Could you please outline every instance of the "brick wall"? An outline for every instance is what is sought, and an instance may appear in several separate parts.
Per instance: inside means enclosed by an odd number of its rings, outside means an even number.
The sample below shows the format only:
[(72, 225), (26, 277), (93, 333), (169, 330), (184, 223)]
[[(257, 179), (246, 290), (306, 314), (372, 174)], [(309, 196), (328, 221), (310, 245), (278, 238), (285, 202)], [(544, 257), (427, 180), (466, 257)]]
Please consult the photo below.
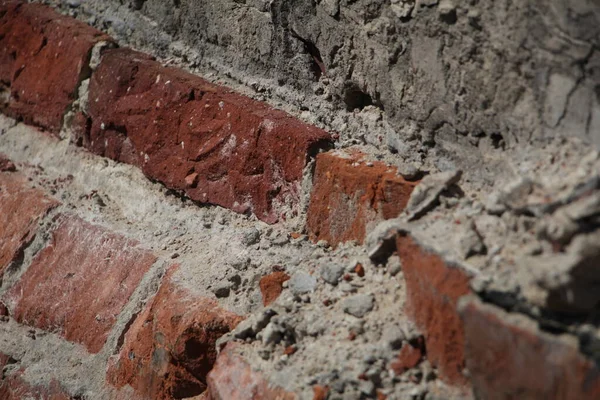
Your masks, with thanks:
[[(402, 173), (390, 158), (372, 156), (362, 146), (342, 144), (339, 138), (288, 113), (176, 67), (165, 65), (150, 55), (122, 46), (104, 33), (42, 5), (3, 0), (0, 7), (0, 80), (3, 88), (0, 145), (0, 309), (0, 397), (8, 399), (155, 398), (256, 399), (343, 398), (397, 398), (426, 386), (431, 395), (499, 399), (520, 398), (591, 399), (599, 396), (598, 368), (570, 331), (562, 337), (539, 327), (535, 314), (511, 310), (482, 295), (473, 282), (478, 273), (426, 244), (438, 239), (413, 235), (398, 215), (410, 219), (440, 205), (439, 193), (451, 193), (460, 173), (434, 186), (435, 173), (419, 182), (414, 174)], [(403, 333), (381, 357), (386, 379), (364, 372), (341, 388), (315, 381), (291, 384), (249, 355), (260, 346), (252, 337), (270, 322), (256, 322), (257, 315), (273, 318), (279, 297), (292, 292), (294, 301), (331, 309), (339, 306), (357, 322), (373, 309), (393, 316), (367, 328), (352, 328), (346, 340), (367, 351), (378, 339), (368, 335), (406, 322), (415, 334)], [(285, 361), (307, 350), (300, 334), (290, 338), (279, 332)], [(350, 262), (346, 251), (364, 256), (364, 262), (353, 261), (350, 268), (317, 270), (311, 259), (328, 258), (330, 265)], [(335, 290), (359, 291), (374, 287), (369, 310), (359, 307), (366, 293), (333, 301)], [(399, 283), (392, 292), (373, 276), (386, 267), (385, 279)], [(427, 364), (435, 371), (425, 377), (415, 372)], [(313, 374), (302, 369), (298, 382)]]

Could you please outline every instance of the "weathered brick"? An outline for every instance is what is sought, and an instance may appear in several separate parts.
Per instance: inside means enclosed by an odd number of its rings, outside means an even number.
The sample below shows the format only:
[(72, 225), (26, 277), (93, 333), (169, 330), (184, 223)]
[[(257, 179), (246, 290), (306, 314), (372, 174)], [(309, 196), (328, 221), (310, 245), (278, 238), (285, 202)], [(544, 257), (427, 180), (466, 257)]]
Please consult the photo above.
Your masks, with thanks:
[(222, 206), (241, 213), (253, 213), (262, 220), (273, 224), (286, 209), (298, 203), (300, 182), (307, 157), (315, 148), (328, 142), (330, 136), (321, 129), (308, 125), (281, 111), (275, 110), (265, 104), (237, 94), (224, 87), (214, 85), (181, 70), (162, 66), (145, 55), (128, 49), (108, 50), (91, 78), (89, 115), (92, 121), (90, 131), (82, 144), (95, 153), (140, 167), (149, 178), (162, 182), (169, 188), (184, 192), (193, 200)]
[[(51, 209), (56, 207), (59, 203), (45, 194), (42, 190), (31, 188), (23, 175), (15, 172), (0, 172), (0, 276), (9, 264), (21, 256), (24, 246), (34, 238), (38, 228), (38, 221)], [(3, 158), (7, 166), (10, 161)]]
[(60, 333), (67, 339), (85, 345), (90, 352), (95, 353), (100, 351), (118, 315), (135, 289), (144, 274), (157, 259), (153, 254), (137, 247), (138, 243), (100, 227), (88, 223), (76, 217), (62, 216), (57, 229), (53, 232), (51, 243), (36, 256), (27, 270), (18, 282), (4, 297), (13, 317), (21, 323)]
[(317, 155), (313, 185), (308, 212), (307, 225), (310, 237), (314, 241), (327, 240), (332, 246), (344, 241), (355, 240), (362, 243), (371, 227), (383, 220), (397, 217), (405, 207), (416, 182), (407, 181), (397, 174), (397, 169), (380, 162), (368, 162), (360, 152), (334, 151)]
[(155, 398), (166, 399), (190, 397), (201, 394), (206, 388), (206, 376), (212, 367), (217, 356), (216, 347), (216, 340), (234, 328), (242, 318), (222, 309), (215, 300), (191, 295), (189, 291), (177, 285), (171, 278), (176, 268), (171, 268), (155, 296), (135, 320), (124, 336), (124, 343), (118, 356), (111, 361), (107, 374), (107, 381), (117, 388), (130, 385), (141, 398)]
[(277, 299), (283, 290), (283, 283), (291, 278), (284, 272), (276, 271), (261, 278), (259, 285), (261, 292), (263, 300), (263, 304), (265, 307)]
[(442, 378), (450, 383), (461, 385), (466, 384), (466, 380), (463, 374), (464, 364), (464, 330), (457, 309), (457, 300), (470, 292), (469, 283), (470, 277), (459, 267), (451, 265), (445, 261), (438, 255), (422, 247), (409, 234), (401, 233), (397, 239), (397, 250), (402, 263), (403, 274), (406, 281), (407, 303), (406, 311), (424, 335), (428, 360), (437, 367)]
[(294, 400), (298, 398), (295, 394), (287, 392), (281, 388), (272, 385), (264, 378), (260, 372), (254, 371), (248, 363), (235, 353), (235, 348), (237, 344), (231, 342), (221, 351), (213, 369), (208, 376), (208, 387), (209, 395), (211, 400), (227, 400), (231, 399), (242, 400), (253, 400), (257, 399), (268, 400)]
[(510, 314), (492, 305), (485, 305), (472, 296), (461, 301), (459, 309), (464, 322), (466, 353), (466, 361), (474, 391), (478, 398), (493, 400), (507, 399), (536, 399), (561, 400), (574, 399), (583, 400), (600, 398), (600, 371), (594, 363), (579, 352), (576, 340), (548, 334), (540, 331), (535, 322), (521, 315)]
[(79, 82), (89, 74), (88, 62), (94, 45), (100, 41), (110, 41), (108, 36), (70, 17), (60, 15), (49, 7), (37, 4), (22, 4), (15, 2), (3, 4), (0, 22), (0, 82), (10, 88), (10, 99), (2, 107), (5, 113), (56, 133), (60, 130), (65, 112), (75, 98)]

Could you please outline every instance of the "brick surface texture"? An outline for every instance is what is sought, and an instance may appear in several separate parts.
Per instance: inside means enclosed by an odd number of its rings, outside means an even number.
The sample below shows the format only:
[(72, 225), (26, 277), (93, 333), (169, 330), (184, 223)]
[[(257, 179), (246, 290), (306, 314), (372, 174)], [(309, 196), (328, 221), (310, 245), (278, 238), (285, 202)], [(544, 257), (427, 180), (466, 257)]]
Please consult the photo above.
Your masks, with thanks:
[(267, 306), (277, 299), (283, 290), (283, 283), (291, 278), (286, 272), (277, 271), (272, 273), (261, 278), (259, 285), (261, 292), (264, 306)]
[(464, 330), (457, 309), (457, 302), (460, 297), (470, 293), (469, 278), (460, 268), (447, 265), (445, 261), (439, 256), (422, 248), (414, 239), (407, 235), (399, 235), (397, 242), (398, 254), (402, 262), (403, 273), (406, 280), (407, 300), (407, 312), (413, 319), (425, 337), (427, 357), (431, 363), (439, 369), (441, 375), (446, 381), (459, 385), (467, 384), (463, 371), (465, 363), (464, 358)]
[(551, 399), (562, 400), (575, 399), (588, 400), (600, 398), (600, 371), (595, 363), (585, 358), (574, 343), (567, 343), (548, 334), (540, 332), (531, 322), (525, 324), (522, 318), (510, 318), (507, 313), (493, 306), (485, 305), (473, 298), (461, 305), (461, 315), (464, 322), (467, 364), (475, 392), (479, 398), (492, 400), (525, 399)]
[(216, 85), (178, 69), (164, 67), (143, 54), (126, 49), (108, 50), (91, 79), (89, 115), (91, 119), (90, 132), (81, 142), (92, 151), (110, 158), (139, 166), (147, 176), (183, 193), (195, 201), (219, 205), (241, 213), (253, 213), (260, 219), (270, 223), (277, 221), (286, 206), (294, 206), (298, 201), (299, 182), (309, 153), (327, 142), (329, 136), (326, 132), (308, 125), (285, 113)]
[[(38, 229), (38, 222), (49, 210), (58, 205), (57, 201), (46, 195), (42, 190), (31, 188), (24, 176), (17, 172), (0, 172), (0, 274), (4, 272), (7, 266), (21, 256), (25, 245), (32, 240)], [(1, 156), (0, 161), (7, 165), (11, 161)]]
[(32, 124), (42, 127), (55, 134), (61, 129), (64, 113), (76, 97), (78, 85), (89, 73), (88, 63), (93, 46), (98, 42), (110, 40), (108, 36), (72, 18), (60, 15), (49, 8), (38, 4), (25, 4), (17, 2), (4, 2), (0, 6), (0, 81), (10, 92), (9, 102), (1, 105), (3, 112)]
[(22, 323), (46, 330), (59, 332), (68, 340), (83, 344), (92, 354), (100, 351), (118, 315), (144, 274), (156, 260), (155, 256), (148, 251), (138, 248), (136, 242), (105, 230), (74, 217), (62, 217), (62, 221), (52, 235), (51, 243), (39, 253), (18, 283), (4, 297), (15, 319)]
[(348, 151), (342, 152), (335, 151), (319, 154), (316, 159), (316, 166), (308, 214), (307, 226), (310, 236), (314, 241), (325, 240), (332, 245), (351, 240), (362, 242), (365, 238), (368, 228), (383, 220), (397, 217), (405, 207), (416, 183), (406, 181), (396, 173), (396, 168), (388, 166), (380, 162), (368, 162), (360, 153)]

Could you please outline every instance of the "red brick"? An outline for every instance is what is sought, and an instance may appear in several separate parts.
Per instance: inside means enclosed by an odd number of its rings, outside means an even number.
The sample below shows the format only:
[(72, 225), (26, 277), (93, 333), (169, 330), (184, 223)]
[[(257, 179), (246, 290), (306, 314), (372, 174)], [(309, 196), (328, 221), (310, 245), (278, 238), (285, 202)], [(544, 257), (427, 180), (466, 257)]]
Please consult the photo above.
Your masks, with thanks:
[(308, 154), (329, 140), (328, 134), (268, 105), (237, 94), (178, 69), (164, 67), (143, 54), (126, 49), (115, 49), (106, 52), (99, 67), (93, 74), (90, 85), (90, 106), (91, 128), (83, 144), (95, 153), (140, 167), (148, 177), (161, 182), (169, 188), (184, 192), (193, 200), (222, 206), (240, 213), (254, 213), (259, 219), (271, 223), (276, 222), (285, 208), (283, 204), (295, 206), (299, 200), (299, 187)]
[(262, 375), (262, 374), (252, 369), (249, 364), (236, 354), (235, 349), (238, 345), (234, 343), (230, 342), (221, 352), (213, 369), (209, 374), (207, 378), (210, 400), (228, 400), (232, 399), (239, 400), (297, 400), (297, 395), (287, 392), (280, 388), (269, 384)]
[(117, 358), (111, 361), (107, 375), (107, 381), (117, 388), (130, 385), (141, 398), (153, 398), (168, 399), (197, 396), (206, 389), (206, 376), (212, 367), (217, 356), (216, 345), (217, 339), (234, 328), (242, 318), (220, 308), (217, 302), (212, 299), (194, 296), (171, 280), (175, 268), (171, 268), (155, 297), (149, 302), (143, 311), (135, 320), (125, 335), (124, 344)]
[(58, 205), (57, 201), (45, 195), (43, 191), (31, 188), (24, 176), (18, 173), (0, 173), (0, 277), (9, 264), (21, 256), (24, 248), (34, 237), (37, 231), (39, 220), (51, 209)]
[(24, 370), (21, 369), (8, 376), (4, 376), (0, 384), (0, 399), (5, 400), (18, 400), (29, 399), (52, 400), (69, 400), (73, 399), (60, 386), (56, 380), (51, 380), (49, 385), (45, 386), (39, 385), (31, 385), (25, 381), (22, 377)]
[(579, 352), (577, 344), (553, 335), (541, 332), (533, 321), (521, 315), (509, 314), (494, 306), (483, 304), (473, 297), (461, 301), (460, 311), (464, 322), (467, 364), (475, 393), (478, 398), (493, 400), (507, 399), (531, 399), (566, 400), (570, 399), (587, 400), (600, 398), (600, 372), (595, 364)]
[(62, 216), (57, 229), (53, 232), (51, 243), (38, 254), (20, 280), (4, 297), (14, 318), (21, 323), (60, 333), (67, 339), (85, 345), (90, 352), (95, 353), (100, 351), (118, 315), (135, 289), (144, 274), (157, 259), (153, 254), (137, 247), (137, 242), (90, 224), (78, 218)]
[(310, 202), (308, 211), (307, 224), (310, 238), (314, 241), (325, 240), (334, 246), (344, 241), (355, 240), (362, 243), (370, 227), (383, 220), (397, 217), (405, 207), (417, 182), (408, 182), (396, 173), (397, 169), (380, 162), (369, 163), (360, 152), (332, 152), (319, 154), (316, 159), (316, 165)]
[(428, 361), (438, 368), (441, 377), (446, 381), (452, 384), (462, 385), (467, 383), (463, 373), (465, 363), (464, 358), (464, 330), (457, 309), (457, 300), (470, 292), (469, 283), (470, 278), (463, 270), (447, 263), (438, 255), (425, 249), (414, 241), (411, 237), (405, 234), (399, 234), (397, 241), (397, 250), (402, 263), (402, 269), (406, 281), (407, 301), (406, 312), (414, 320), (415, 324), (424, 335)]
[(8, 104), (3, 106), (4, 112), (16, 118), (22, 118), (25, 122), (39, 126), (56, 133), (60, 130), (65, 112), (75, 98), (79, 82), (89, 73), (87, 64), (93, 47), (99, 41), (110, 40), (108, 36), (72, 18), (58, 14), (49, 7), (37, 4), (21, 4), (11, 3), (2, 7), (3, 14), (0, 20), (0, 81), (5, 85), (10, 87), (11, 96)]
[(277, 271), (272, 273), (261, 278), (259, 285), (262, 294), (263, 302), (264, 306), (267, 306), (277, 299), (281, 293), (283, 289), (283, 283), (291, 278), (285, 272)]

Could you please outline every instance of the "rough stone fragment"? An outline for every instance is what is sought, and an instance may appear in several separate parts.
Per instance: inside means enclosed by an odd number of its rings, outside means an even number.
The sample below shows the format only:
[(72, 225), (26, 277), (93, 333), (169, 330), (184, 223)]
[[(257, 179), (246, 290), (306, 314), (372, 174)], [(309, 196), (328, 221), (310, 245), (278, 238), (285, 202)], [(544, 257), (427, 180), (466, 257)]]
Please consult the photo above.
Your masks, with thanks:
[(474, 223), (470, 223), (470, 224), (466, 226), (458, 233), (457, 244), (457, 249), (460, 255), (465, 259), (466, 259), (474, 255), (486, 254), (487, 249), (482, 238), (480, 234), (476, 228)]
[[(82, 144), (95, 153), (140, 167), (149, 178), (159, 181), (169, 188), (182, 191), (192, 199), (204, 203), (216, 204), (240, 213), (254, 213), (259, 219), (273, 224), (285, 213), (295, 208), (299, 201), (299, 187), (304, 167), (310, 153), (327, 144), (330, 137), (325, 131), (303, 123), (290, 115), (272, 108), (265, 104), (237, 94), (178, 69), (164, 67), (143, 54), (127, 49), (106, 50), (98, 69), (92, 75), (89, 91), (90, 95), (89, 114), (92, 122), (90, 130)], [(189, 177), (198, 173), (194, 180)]]
[(556, 210), (551, 216), (542, 221), (539, 231), (541, 236), (553, 242), (563, 245), (567, 244), (577, 233), (586, 230), (590, 230), (595, 227), (600, 226), (600, 192), (594, 192), (576, 200), (569, 204)]
[(342, 303), (342, 307), (345, 312), (358, 318), (362, 318), (373, 309), (374, 305), (374, 299), (372, 295), (358, 294), (344, 299)]
[(544, 254), (537, 256), (522, 257), (518, 262), (517, 272), (523, 295), (530, 302), (538, 306), (561, 314), (574, 315), (586, 315), (596, 309), (597, 305), (600, 300), (600, 274), (598, 268), (598, 263), (600, 259), (600, 230), (589, 233), (577, 235), (566, 248), (564, 252)]
[(173, 282), (172, 277), (177, 268), (173, 267), (169, 271), (157, 293), (135, 320), (124, 337), (124, 343), (118, 356), (109, 362), (107, 381), (118, 388), (129, 384), (141, 398), (158, 398), (163, 399), (186, 398), (201, 394), (206, 388), (206, 376), (211, 369), (217, 357), (216, 341), (236, 326), (241, 317), (220, 308), (217, 302), (211, 299), (195, 296)]
[(281, 293), (283, 289), (283, 283), (291, 278), (285, 272), (277, 271), (272, 273), (261, 278), (259, 285), (262, 295), (263, 301), (263, 305), (267, 306), (277, 299)]
[(249, 246), (255, 244), (260, 241), (260, 232), (255, 228), (250, 228), (243, 232), (242, 241), (243, 245)]
[(5, 268), (19, 256), (24, 246), (32, 240), (38, 228), (37, 222), (50, 210), (60, 204), (46, 195), (42, 190), (29, 188), (24, 176), (17, 173), (0, 173), (0, 274), (4, 272)]
[(425, 249), (406, 233), (402, 233), (398, 236), (397, 243), (398, 254), (401, 260), (403, 273), (406, 281), (407, 299), (407, 313), (414, 321), (416, 326), (424, 334), (428, 360), (439, 369), (441, 377), (450, 383), (461, 385), (466, 384), (466, 380), (462, 372), (464, 368), (464, 335), (462, 325), (456, 307), (458, 299), (464, 295), (470, 293), (469, 282), (470, 278), (460, 267), (449, 265), (438, 255)]
[(15, 286), (10, 289), (4, 297), (13, 317), (21, 323), (60, 333), (68, 340), (83, 344), (92, 353), (99, 352), (104, 344), (118, 314), (126, 303), (144, 274), (157, 259), (153, 254), (137, 247), (137, 242), (133, 241), (77, 218), (63, 216), (58, 228), (53, 232), (50, 244), (40, 252)]
[(327, 263), (322, 266), (320, 270), (320, 274), (323, 279), (328, 283), (332, 285), (337, 285), (338, 281), (342, 276), (344, 272), (345, 268), (343, 265), (334, 263)]
[(406, 207), (408, 215), (408, 220), (412, 220), (417, 219), (433, 208), (441, 194), (459, 181), (462, 175), (462, 171), (457, 170), (455, 171), (448, 171), (426, 176), (419, 184), (412, 193)]
[(382, 333), (382, 341), (388, 346), (392, 349), (400, 349), (402, 345), (406, 338), (406, 336), (400, 326), (395, 324), (389, 324), (384, 326)]
[(397, 217), (403, 210), (416, 183), (407, 181), (396, 173), (396, 168), (380, 162), (369, 162), (358, 152), (345, 152), (334, 151), (317, 155), (313, 187), (307, 217), (307, 225), (310, 238), (314, 241), (325, 240), (334, 247), (341, 242), (352, 240), (362, 242), (369, 231), (380, 221)]
[(38, 4), (28, 4), (8, 3), (0, 20), (0, 81), (10, 89), (10, 98), (8, 103), (1, 106), (4, 112), (16, 118), (22, 118), (25, 122), (39, 126), (57, 134), (62, 126), (63, 116), (69, 106), (75, 99), (78, 85), (89, 73), (88, 63), (93, 46), (98, 42), (111, 40), (108, 36), (75, 19), (58, 14), (49, 7)]
[(289, 282), (289, 287), (293, 294), (298, 295), (309, 293), (313, 291), (316, 287), (317, 281), (315, 277), (304, 272), (300, 271), (292, 275), (292, 276)]
[(213, 400), (227, 400), (231, 399), (242, 400), (252, 400), (256, 399), (273, 400), (294, 400), (298, 398), (295, 394), (287, 392), (280, 388), (269, 384), (259, 372), (253, 370), (251, 366), (238, 355), (235, 351), (237, 345), (233, 343), (229, 343), (219, 355), (213, 369), (208, 375), (207, 379), (209, 396)]
[(379, 263), (385, 263), (388, 259), (396, 250), (396, 237), (399, 232), (405, 230), (406, 224), (398, 218), (382, 221), (371, 231), (367, 237), (365, 244), (369, 258), (374, 262)]
[(466, 363), (475, 394), (478, 398), (495, 400), (516, 398), (566, 400), (571, 399), (596, 399), (600, 397), (600, 372), (594, 363), (579, 352), (577, 343), (574, 337), (551, 335), (540, 331), (535, 322), (521, 315), (507, 313), (492, 305), (484, 305), (472, 296), (461, 300), (459, 308), (461, 316), (464, 322)]

